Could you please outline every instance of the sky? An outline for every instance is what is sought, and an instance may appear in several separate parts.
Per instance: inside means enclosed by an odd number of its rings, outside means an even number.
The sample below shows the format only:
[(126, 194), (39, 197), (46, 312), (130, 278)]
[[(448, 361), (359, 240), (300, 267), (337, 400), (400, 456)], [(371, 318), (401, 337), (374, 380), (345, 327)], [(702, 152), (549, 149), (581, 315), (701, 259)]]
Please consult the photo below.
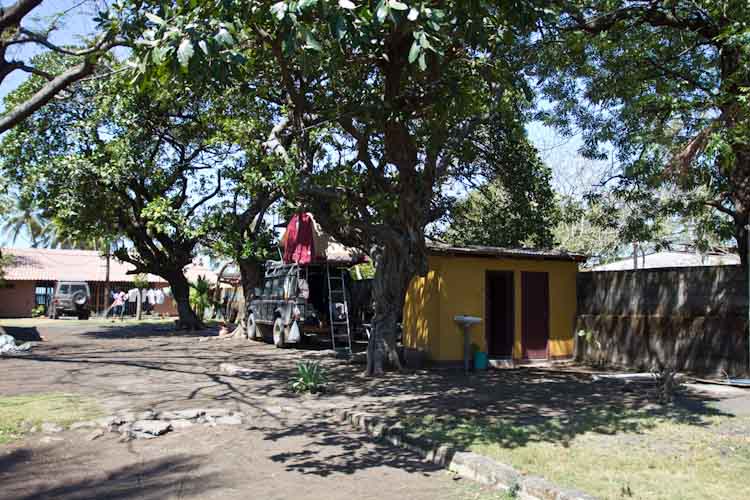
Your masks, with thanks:
[[(592, 162), (581, 157), (577, 152), (582, 143), (579, 137), (562, 137), (550, 128), (536, 122), (530, 124), (527, 128), (530, 140), (538, 149), (542, 158), (552, 171), (552, 182), (555, 190), (566, 195), (578, 197), (599, 180), (607, 167), (604, 162)], [(32, 15), (24, 21), (24, 26), (28, 28), (47, 26), (58, 13), (65, 12), (65, 16), (59, 24), (59, 29), (51, 34), (51, 41), (59, 45), (69, 44), (78, 41), (94, 32), (96, 26), (93, 20), (97, 5), (107, 4), (105, 0), (46, 0), (43, 4), (32, 11)], [(0, 85), (0, 112), (3, 108), (2, 101), (5, 96), (23, 82), (28, 77), (26, 73), (16, 71), (7, 77)], [(27, 60), (40, 50), (24, 44), (12, 48), (8, 51), (7, 58)], [(0, 234), (0, 246), (29, 247), (28, 238), (20, 237), (15, 243), (7, 241)], [(0, 0), (0, 6), (8, 7), (14, 0)]]

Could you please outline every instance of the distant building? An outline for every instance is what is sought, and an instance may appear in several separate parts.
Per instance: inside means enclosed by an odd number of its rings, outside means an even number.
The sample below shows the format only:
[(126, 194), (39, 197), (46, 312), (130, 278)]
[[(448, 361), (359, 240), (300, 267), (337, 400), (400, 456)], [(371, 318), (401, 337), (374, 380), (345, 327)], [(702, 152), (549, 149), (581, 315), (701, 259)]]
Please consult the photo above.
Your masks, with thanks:
[[(105, 310), (111, 303), (111, 297), (105, 297), (107, 266), (107, 260), (98, 251), (27, 248), (2, 248), (2, 255), (10, 256), (10, 263), (4, 266), (4, 282), (0, 287), (0, 317), (29, 317), (33, 308), (39, 305), (48, 306), (56, 282), (61, 281), (88, 282), (91, 294), (91, 306), (94, 314)], [(136, 275), (128, 273), (135, 268), (130, 264), (110, 258), (109, 283), (110, 290), (118, 289), (126, 291), (133, 288), (133, 282)], [(185, 269), (188, 280), (195, 281), (199, 275), (215, 281), (216, 273), (200, 265), (192, 264)], [(154, 312), (170, 315), (176, 314), (176, 308), (171, 298), (167, 298), (164, 303), (155, 307)], [(168, 288), (168, 283), (163, 278), (150, 274), (146, 276), (150, 288)]]
[[(738, 254), (707, 253), (703, 254), (695, 252), (670, 250), (668, 251), (661, 251), (643, 255), (639, 255), (637, 259), (637, 269), (647, 269), (681, 267), (719, 266), (722, 265), (740, 265), (740, 258)], [(635, 266), (633, 255), (610, 263), (599, 265), (586, 269), (582, 269), (582, 271), (612, 271), (633, 270)]]

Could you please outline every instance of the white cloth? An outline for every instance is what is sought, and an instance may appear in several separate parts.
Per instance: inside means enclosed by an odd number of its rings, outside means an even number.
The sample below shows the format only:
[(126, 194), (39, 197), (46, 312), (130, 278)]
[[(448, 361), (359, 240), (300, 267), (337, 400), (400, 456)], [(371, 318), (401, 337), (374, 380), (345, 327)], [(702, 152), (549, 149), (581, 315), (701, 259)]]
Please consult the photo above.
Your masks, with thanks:
[(160, 289), (156, 289), (155, 292), (155, 298), (156, 304), (164, 304), (165, 298), (164, 292)]
[(149, 304), (153, 305), (156, 303), (155, 300), (155, 290), (153, 289), (149, 289), (146, 293), (147, 299)]
[(138, 289), (134, 288), (128, 291), (128, 302), (137, 302), (138, 298)]

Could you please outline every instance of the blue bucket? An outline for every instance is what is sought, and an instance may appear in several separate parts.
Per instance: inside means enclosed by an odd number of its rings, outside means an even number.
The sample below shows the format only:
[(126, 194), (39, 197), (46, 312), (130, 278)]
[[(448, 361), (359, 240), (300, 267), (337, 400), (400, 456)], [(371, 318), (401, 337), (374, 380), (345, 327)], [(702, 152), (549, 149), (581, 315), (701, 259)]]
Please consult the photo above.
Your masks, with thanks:
[(488, 369), (488, 357), (487, 353), (478, 351), (474, 353), (473, 362), (474, 360), (474, 371), (480, 371)]

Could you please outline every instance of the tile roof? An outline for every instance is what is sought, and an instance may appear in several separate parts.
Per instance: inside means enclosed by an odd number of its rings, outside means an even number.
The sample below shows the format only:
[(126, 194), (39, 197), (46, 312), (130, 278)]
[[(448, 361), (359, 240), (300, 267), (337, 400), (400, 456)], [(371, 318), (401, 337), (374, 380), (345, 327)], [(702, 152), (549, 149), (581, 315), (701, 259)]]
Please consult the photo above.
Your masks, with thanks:
[[(1, 253), (11, 257), (9, 265), (4, 266), (4, 280), (9, 281), (75, 281), (104, 282), (106, 278), (106, 260), (98, 251), (27, 248), (2, 248)], [(117, 260), (113, 257), (110, 261), (110, 282), (133, 282), (135, 275), (126, 273), (135, 268), (131, 265)], [(152, 283), (166, 283), (165, 279), (149, 274), (147, 280)]]
[(566, 260), (580, 262), (586, 261), (587, 257), (582, 254), (573, 253), (562, 250), (543, 250), (527, 248), (507, 248), (475, 245), (459, 246), (454, 246), (450, 244), (430, 239), (427, 243), (427, 249), (430, 254), (477, 257), (498, 258), (509, 258), (543, 260)]

